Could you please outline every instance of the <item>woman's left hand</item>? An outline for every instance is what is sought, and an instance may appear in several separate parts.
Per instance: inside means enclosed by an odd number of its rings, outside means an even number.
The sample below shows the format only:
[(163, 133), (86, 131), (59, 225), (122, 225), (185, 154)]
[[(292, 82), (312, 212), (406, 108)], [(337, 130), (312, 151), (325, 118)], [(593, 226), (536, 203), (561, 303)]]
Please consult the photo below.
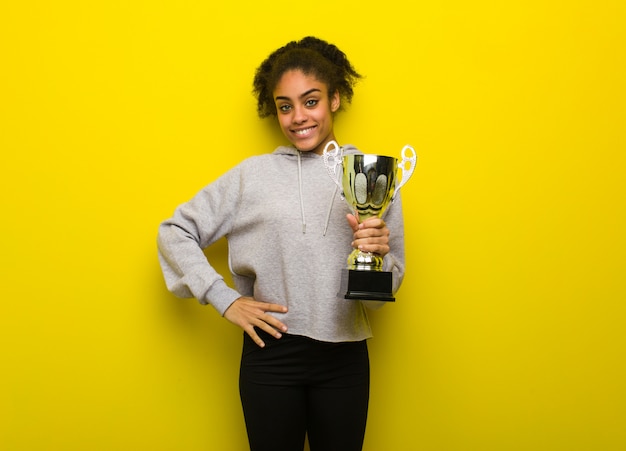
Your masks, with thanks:
[(382, 256), (386, 255), (389, 251), (389, 230), (384, 221), (380, 218), (369, 218), (360, 224), (354, 215), (348, 213), (347, 218), (348, 222), (353, 231), (353, 239), (352, 246), (366, 252), (372, 252)]

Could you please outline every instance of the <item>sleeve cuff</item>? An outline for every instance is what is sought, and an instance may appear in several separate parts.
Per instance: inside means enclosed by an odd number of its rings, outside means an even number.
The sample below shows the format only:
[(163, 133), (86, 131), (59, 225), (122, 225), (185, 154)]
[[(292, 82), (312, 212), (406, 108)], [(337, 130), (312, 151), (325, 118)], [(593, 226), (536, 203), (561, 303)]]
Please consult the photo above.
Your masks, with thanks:
[(200, 301), (204, 304), (210, 304), (218, 311), (221, 316), (223, 316), (225, 312), (233, 302), (242, 296), (239, 292), (229, 287), (223, 279), (222, 279), (215, 282), (207, 292), (204, 300)]

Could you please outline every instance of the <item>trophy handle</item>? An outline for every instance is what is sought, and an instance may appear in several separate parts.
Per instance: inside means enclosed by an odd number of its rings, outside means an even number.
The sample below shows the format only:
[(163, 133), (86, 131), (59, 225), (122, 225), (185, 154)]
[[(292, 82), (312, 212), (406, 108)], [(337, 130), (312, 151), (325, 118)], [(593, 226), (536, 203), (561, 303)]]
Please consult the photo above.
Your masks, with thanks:
[[(328, 173), (331, 178), (341, 191), (343, 194), (343, 188), (341, 184), (338, 179), (338, 167), (342, 165), (342, 150), (339, 146), (335, 140), (330, 140), (326, 145), (323, 151), (323, 161)], [(328, 150), (332, 147), (334, 147), (334, 150)]]
[[(401, 187), (407, 182), (413, 173), (416, 165), (417, 157), (416, 153), (413, 147), (409, 145), (405, 145), (401, 152), (402, 160), (399, 162), (397, 167), (402, 170), (402, 178), (400, 182), (396, 187), (394, 193), (392, 197), (392, 201), (394, 200)], [(408, 155), (407, 152), (411, 152)], [(407, 169), (407, 164), (409, 165)]]

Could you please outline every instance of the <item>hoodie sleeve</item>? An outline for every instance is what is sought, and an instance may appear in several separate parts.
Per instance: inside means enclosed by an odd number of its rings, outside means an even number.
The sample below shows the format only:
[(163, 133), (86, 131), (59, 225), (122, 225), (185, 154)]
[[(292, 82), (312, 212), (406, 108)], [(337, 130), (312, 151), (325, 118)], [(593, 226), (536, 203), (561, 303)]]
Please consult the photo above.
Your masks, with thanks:
[(208, 262), (203, 250), (228, 233), (237, 214), (240, 196), (240, 166), (237, 166), (200, 191), (194, 198), (178, 207), (175, 211), (173, 217), (162, 222), (159, 227), (157, 236), (158, 256), (167, 288), (175, 295), (182, 298), (196, 298), (201, 304), (211, 304), (222, 315), (235, 300), (242, 295), (227, 285), (222, 277)]
[[(383, 218), (390, 232), (389, 240), (390, 252), (384, 256), (382, 271), (390, 271), (393, 275), (392, 279), (393, 281), (392, 290), (394, 294), (398, 291), (403, 280), (405, 272), (404, 224), (401, 195), (399, 191), (397, 197), (384, 214)], [(377, 309), (386, 304), (386, 302), (376, 301), (364, 301), (364, 304), (371, 309)]]
[(404, 235), (404, 225), (401, 194), (399, 193), (388, 209), (384, 219), (390, 231), (390, 252), (384, 257), (383, 264), (383, 271), (393, 271), (393, 293), (397, 292), (403, 280), (405, 272), (405, 258)]

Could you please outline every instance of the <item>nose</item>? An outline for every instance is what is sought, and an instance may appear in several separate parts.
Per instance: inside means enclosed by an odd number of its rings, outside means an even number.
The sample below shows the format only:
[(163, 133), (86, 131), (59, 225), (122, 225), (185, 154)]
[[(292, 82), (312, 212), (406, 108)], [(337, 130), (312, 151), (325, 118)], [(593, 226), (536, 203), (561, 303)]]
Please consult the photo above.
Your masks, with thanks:
[(294, 113), (292, 118), (292, 122), (295, 124), (301, 124), (307, 121), (308, 117), (306, 109), (302, 107), (297, 107), (295, 108), (294, 109)]

